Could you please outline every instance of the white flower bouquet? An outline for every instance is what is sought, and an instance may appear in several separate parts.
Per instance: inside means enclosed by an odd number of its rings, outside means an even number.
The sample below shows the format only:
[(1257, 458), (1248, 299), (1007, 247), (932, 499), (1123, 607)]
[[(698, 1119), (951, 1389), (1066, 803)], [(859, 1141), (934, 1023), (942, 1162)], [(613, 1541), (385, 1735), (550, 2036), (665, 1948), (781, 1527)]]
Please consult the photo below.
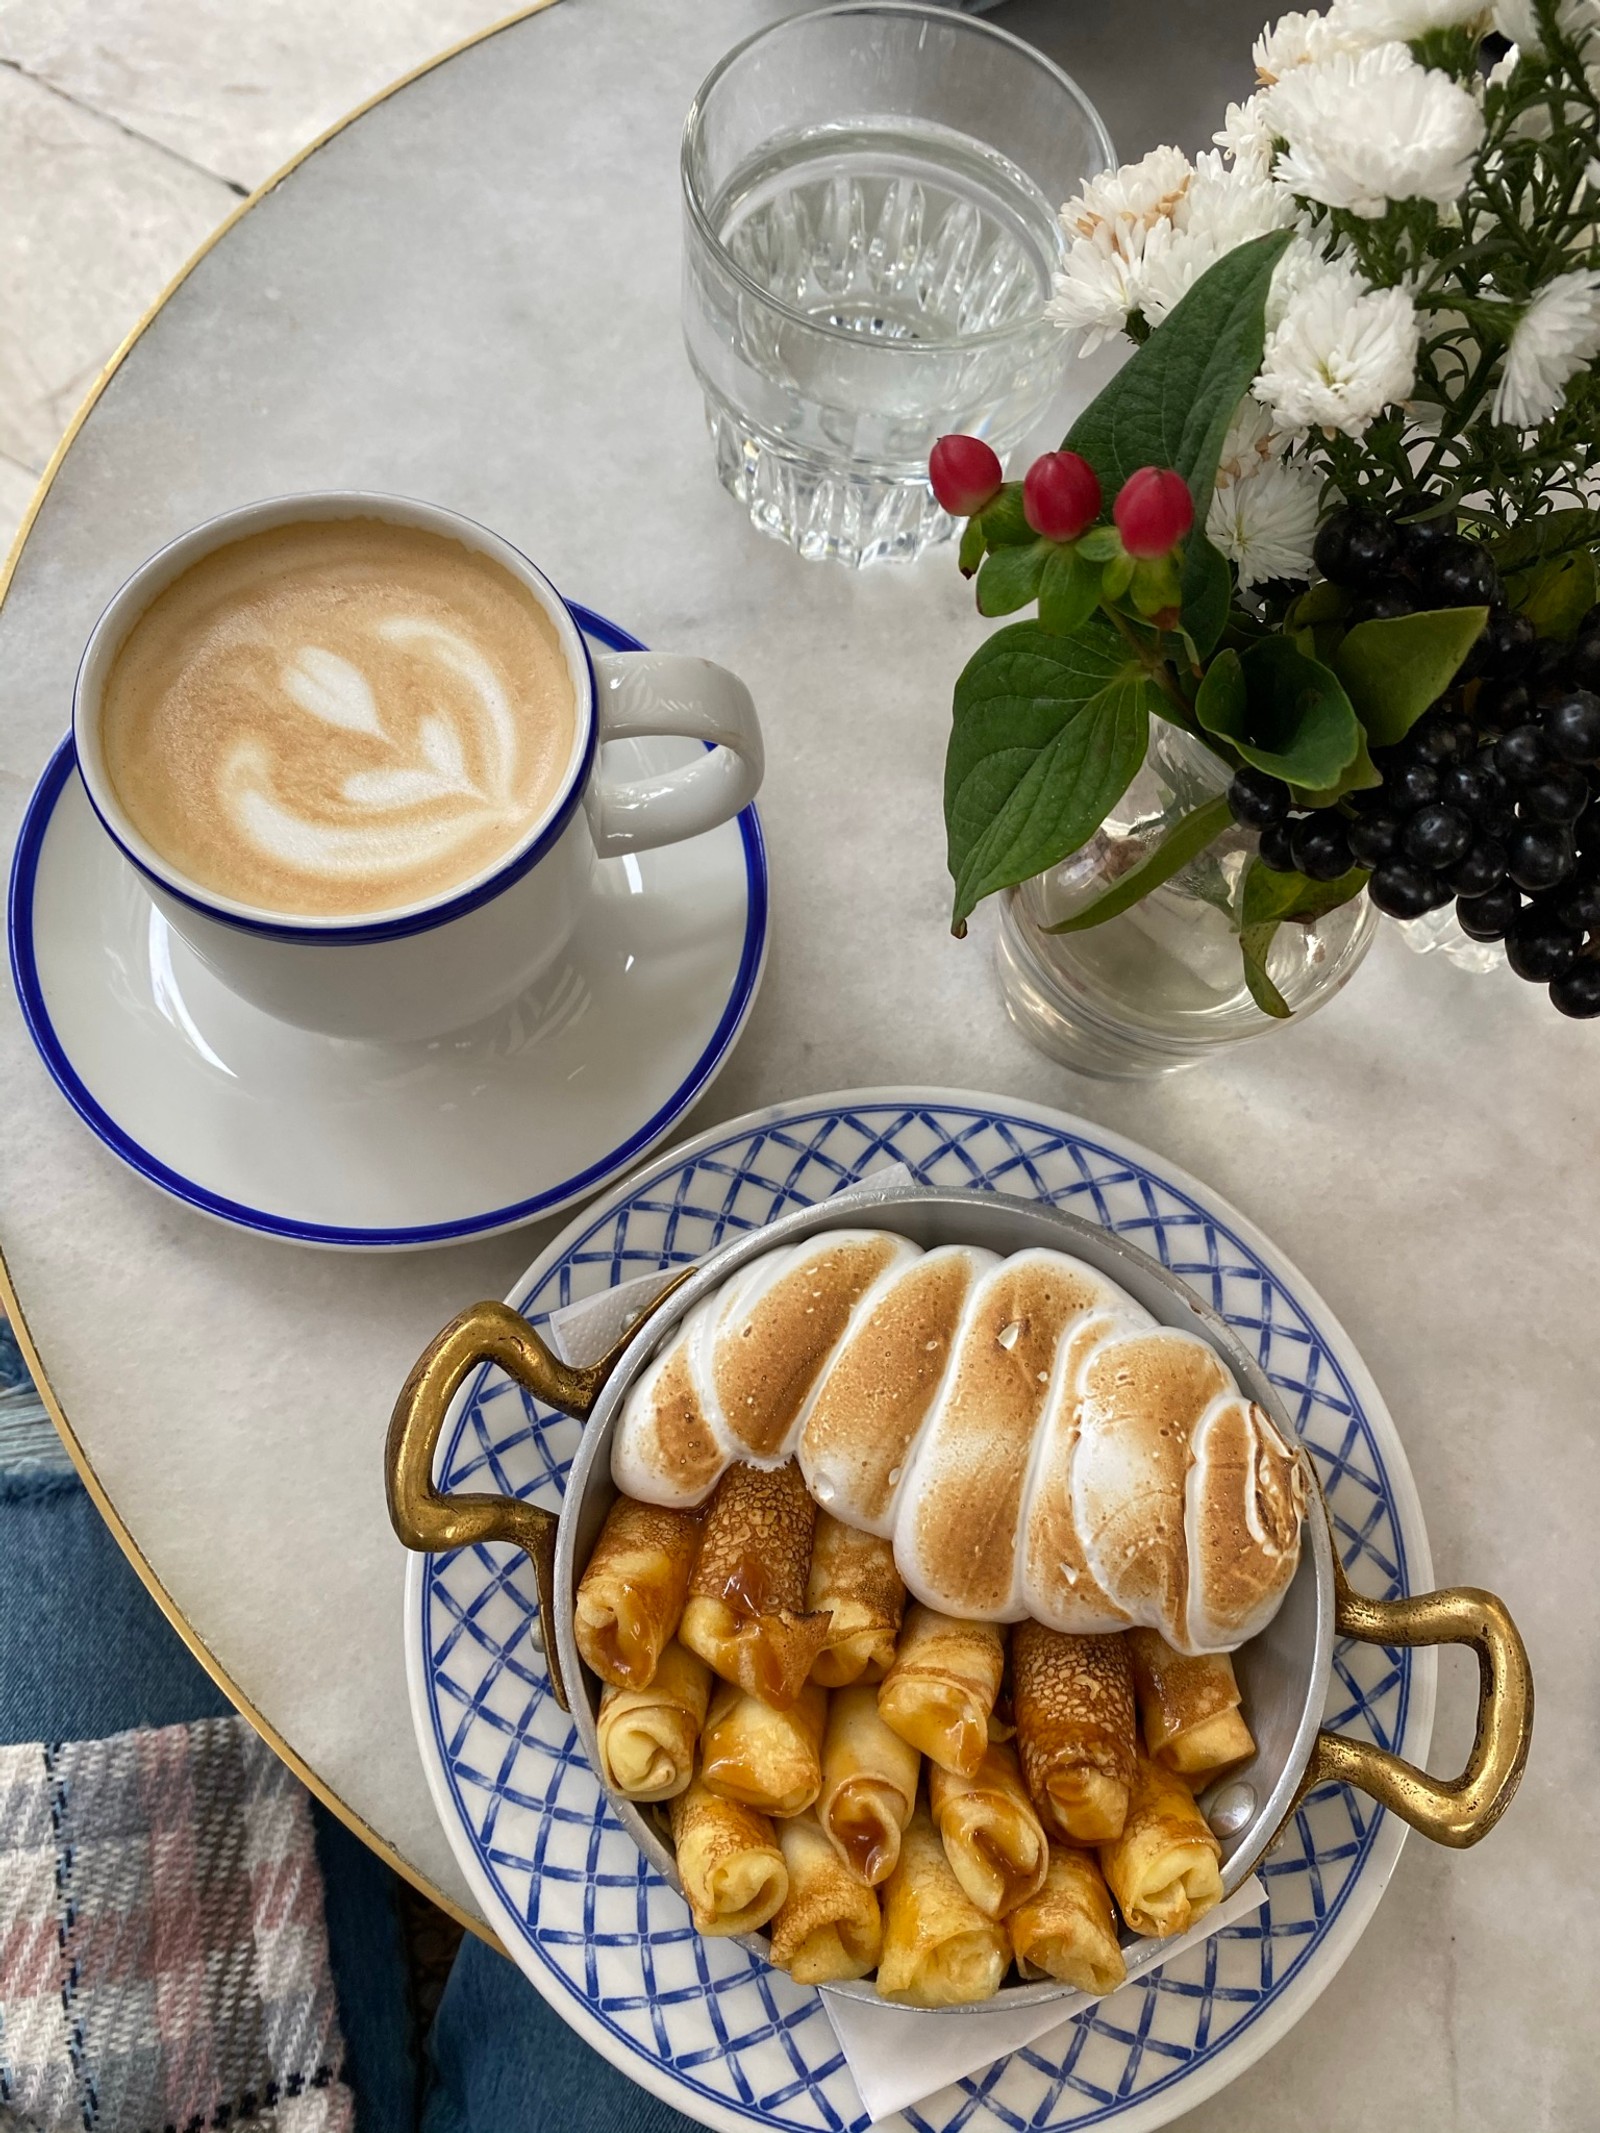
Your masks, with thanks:
[(1233, 782), (1062, 931), (1105, 922), (1189, 863), (1232, 824), (1259, 834), (1233, 908), (1251, 993), (1270, 1014), (1288, 1013), (1263, 963), (1277, 925), (1310, 921), (1364, 893), (1383, 913), (1409, 920), (1451, 904), (1470, 938), (1493, 942), (1569, 1016), (1600, 1011), (1600, 0), (1334, 0), (1325, 12), (1286, 14), (1256, 41), (1257, 88), (1195, 162), (1169, 147), (1095, 180), (1061, 210), (1068, 246), (1050, 312), (1089, 349), (1122, 334), (1135, 350), (1064, 442), (1012, 483), (981, 439), (943, 438), (929, 467), (936, 494), (967, 523), (961, 558), (987, 617), (1039, 611), (990, 635), (958, 679), (945, 787), (957, 933), (980, 898), (1055, 866), (1094, 835), (1143, 762), (1153, 716), (1178, 724), (1222, 758)]

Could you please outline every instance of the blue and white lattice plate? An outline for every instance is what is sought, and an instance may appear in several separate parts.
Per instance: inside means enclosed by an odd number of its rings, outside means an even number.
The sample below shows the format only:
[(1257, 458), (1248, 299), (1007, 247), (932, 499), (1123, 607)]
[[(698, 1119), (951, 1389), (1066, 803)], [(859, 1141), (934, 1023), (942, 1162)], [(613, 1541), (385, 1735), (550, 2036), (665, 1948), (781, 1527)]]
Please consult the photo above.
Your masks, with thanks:
[[(861, 2133), (867, 2119), (819, 1997), (732, 1944), (697, 1937), (683, 1902), (647, 1865), (607, 1808), (568, 1719), (555, 1705), (536, 1641), (533, 1572), (518, 1552), (498, 1546), (410, 1560), (406, 1598), (407, 1657), (415, 1723), (435, 1800), (468, 1880), (505, 1947), (561, 2016), (612, 2062), (683, 2113), (728, 2133)], [(1385, 1597), (1431, 1584), (1428, 1547), (1412, 1480), (1391, 1420), (1348, 1338), (1298, 1272), (1219, 1197), (1147, 1151), (1082, 1122), (1019, 1102), (937, 1091), (877, 1090), (786, 1104), (713, 1129), (610, 1190), (534, 1263), (509, 1300), (537, 1324), (555, 1309), (623, 1280), (699, 1258), (726, 1239), (899, 1161), (922, 1183), (1044, 1197), (1115, 1230), (1180, 1273), (1256, 1347), (1317, 1463), (1345, 1562), (1358, 1588)], [(1333, 1786), (1313, 1795), (1262, 1869), (1268, 1906), (1076, 2018), (1066, 2052), (1027, 2048), (882, 2123), (900, 2133), (1067, 2133), (1115, 2122), (1120, 2133), (1161, 2126), (1231, 2081), (1303, 2014), (1354, 1944), (1390, 1877), (1405, 1831), (1364, 1797)], [(580, 1431), (487, 1367), (466, 1388), (440, 1441), (439, 1485), (515, 1492), (555, 1507)], [(1343, 1643), (1336, 1649), (1328, 1723), (1422, 1762), (1434, 1704), (1434, 1654)]]

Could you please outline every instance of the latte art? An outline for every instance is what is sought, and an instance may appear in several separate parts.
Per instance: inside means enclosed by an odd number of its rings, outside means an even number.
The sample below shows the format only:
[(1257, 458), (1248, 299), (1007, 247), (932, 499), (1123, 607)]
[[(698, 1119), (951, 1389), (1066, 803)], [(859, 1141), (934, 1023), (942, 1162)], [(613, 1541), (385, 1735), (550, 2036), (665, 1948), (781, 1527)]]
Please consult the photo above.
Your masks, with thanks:
[(448, 538), (415, 527), (358, 519), (297, 524), (250, 536), (204, 557), (156, 599), (135, 624), (110, 670), (101, 716), (108, 775), (135, 826), (166, 859), (202, 886), (270, 911), (314, 915), (362, 914), (404, 906), (471, 878), (516, 844), (556, 797), (570, 760), (577, 726), (572, 686), (553, 624), (530, 592), (497, 563)]

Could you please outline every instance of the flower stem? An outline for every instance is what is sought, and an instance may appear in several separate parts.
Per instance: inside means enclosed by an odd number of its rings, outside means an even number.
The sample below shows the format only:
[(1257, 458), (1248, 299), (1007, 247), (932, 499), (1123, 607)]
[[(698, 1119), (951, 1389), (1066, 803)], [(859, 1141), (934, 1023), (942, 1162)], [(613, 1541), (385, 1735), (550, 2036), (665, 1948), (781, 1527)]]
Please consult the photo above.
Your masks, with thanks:
[(1203, 740), (1189, 704), (1178, 686), (1169, 662), (1137, 636), (1127, 618), (1116, 608), (1106, 605), (1102, 607), (1151, 680), (1160, 688), (1174, 708), (1161, 714), (1192, 735)]

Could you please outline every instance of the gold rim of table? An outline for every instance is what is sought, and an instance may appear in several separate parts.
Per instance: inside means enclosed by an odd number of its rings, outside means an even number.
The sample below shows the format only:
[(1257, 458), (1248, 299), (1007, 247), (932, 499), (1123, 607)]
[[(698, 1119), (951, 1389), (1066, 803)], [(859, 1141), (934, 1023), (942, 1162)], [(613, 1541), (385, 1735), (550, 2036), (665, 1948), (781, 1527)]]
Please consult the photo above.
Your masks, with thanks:
[[(466, 1929), (497, 1945), (491, 1932), (408, 1861), (317, 1774), (245, 1694), (188, 1621), (150, 1563), (98, 1477), (52, 1385), (3, 1255), (0, 1251), (0, 1300), (41, 1398), (90, 1497), (138, 1575), (181, 1640), (229, 1700), (310, 1791), (392, 1869)], [(558, 0), (533, 0), (526, 6), (432, 56), (341, 116), (245, 197), (191, 255), (125, 337), (96, 378), (66, 428), (41, 477), (0, 572), (0, 606), (4, 602), (24, 548), (47, 495), (79, 433), (127, 356), (192, 272), (253, 209), (321, 149), (361, 117), (445, 63), (556, 4)]]

